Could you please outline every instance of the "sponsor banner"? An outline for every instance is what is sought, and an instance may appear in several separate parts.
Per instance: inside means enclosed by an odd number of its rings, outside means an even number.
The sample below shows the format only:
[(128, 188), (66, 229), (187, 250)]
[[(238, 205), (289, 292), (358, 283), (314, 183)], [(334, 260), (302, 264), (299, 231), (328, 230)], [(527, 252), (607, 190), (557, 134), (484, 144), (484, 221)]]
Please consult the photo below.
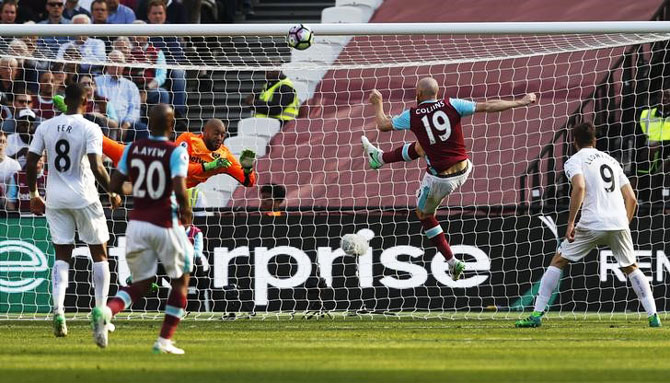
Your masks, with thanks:
[(53, 250), (45, 218), (7, 218), (0, 221), (0, 313), (33, 313), (50, 311), (50, 269), (53, 262)]

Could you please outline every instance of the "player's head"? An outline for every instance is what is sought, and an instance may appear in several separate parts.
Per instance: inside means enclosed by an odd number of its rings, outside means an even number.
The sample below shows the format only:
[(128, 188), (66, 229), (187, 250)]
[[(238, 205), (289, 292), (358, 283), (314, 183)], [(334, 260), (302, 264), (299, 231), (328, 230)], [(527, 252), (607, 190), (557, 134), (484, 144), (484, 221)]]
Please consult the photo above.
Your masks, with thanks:
[(439, 89), (438, 83), (434, 78), (430, 77), (426, 77), (419, 80), (416, 87), (416, 93), (417, 103), (420, 103), (424, 101), (436, 99)]
[(284, 186), (272, 183), (273, 184), (267, 184), (262, 186), (260, 190), (260, 210), (267, 211), (275, 211), (279, 210), (280, 206), (285, 200), (286, 190)]
[(661, 104), (664, 106), (670, 106), (670, 89), (665, 89), (662, 91), (661, 98)]
[(227, 131), (225, 123), (219, 119), (209, 119), (203, 128), (203, 140), (208, 150), (213, 151), (217, 150), (222, 144), (225, 137)]
[(81, 113), (85, 109), (87, 102), (88, 91), (89, 93), (88, 87), (83, 84), (79, 83), (72, 83), (66, 87), (65, 92), (65, 102), (67, 106), (67, 114), (76, 114)]
[(149, 128), (152, 136), (172, 138), (174, 126), (174, 111), (172, 107), (166, 104), (161, 103), (154, 106), (150, 109), (149, 116)]
[(576, 125), (572, 128), (573, 144), (578, 150), (582, 148), (591, 146), (595, 146), (596, 142), (595, 127), (592, 122), (585, 122), (580, 124)]

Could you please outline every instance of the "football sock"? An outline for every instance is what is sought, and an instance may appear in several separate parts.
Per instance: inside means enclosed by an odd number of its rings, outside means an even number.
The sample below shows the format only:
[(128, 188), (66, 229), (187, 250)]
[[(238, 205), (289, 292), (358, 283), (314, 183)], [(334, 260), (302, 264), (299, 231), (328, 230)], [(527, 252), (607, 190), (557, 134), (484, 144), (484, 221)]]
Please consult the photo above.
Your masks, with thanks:
[(95, 302), (97, 308), (103, 306), (107, 303), (108, 293), (109, 295), (110, 276), (109, 265), (108, 261), (103, 261), (94, 263), (92, 268), (93, 270), (93, 280), (95, 292)]
[(52, 288), (53, 310), (54, 314), (64, 314), (64, 303), (69, 276), (69, 263), (62, 260), (56, 260), (53, 266), (52, 273)]
[(187, 296), (180, 291), (173, 289), (168, 298), (165, 310), (165, 318), (160, 333), (160, 337), (164, 339), (171, 339), (181, 319), (184, 315), (187, 302)]
[(426, 237), (430, 239), (433, 244), (445, 258), (451, 266), (456, 260), (453, 255), (453, 254), (444, 234), (441, 226), (435, 217), (433, 216), (421, 220), (425, 233)]
[(415, 148), (416, 143), (408, 143), (410, 144), (405, 144), (401, 147), (392, 150), (388, 152), (384, 152), (382, 156), (382, 160), (384, 164), (396, 162), (400, 162), (404, 161), (406, 162), (415, 160), (419, 158), (419, 156)]
[(631, 283), (633, 288), (639, 299), (648, 316), (650, 316), (656, 313), (656, 306), (652, 291), (649, 283), (645, 275), (641, 271), (640, 269), (636, 269), (636, 270), (629, 274), (628, 277)]
[(542, 277), (540, 284), (538, 295), (537, 295), (535, 304), (534, 311), (539, 312), (544, 312), (546, 308), (548, 302), (553, 292), (556, 288), (560, 280), (562, 274), (562, 270), (554, 266), (549, 266)]
[(124, 287), (119, 289), (115, 297), (114, 297), (108, 301), (107, 306), (111, 309), (113, 316), (120, 312), (131, 306), (133, 301), (137, 300), (143, 296), (145, 292), (137, 285), (130, 284), (132, 285)]

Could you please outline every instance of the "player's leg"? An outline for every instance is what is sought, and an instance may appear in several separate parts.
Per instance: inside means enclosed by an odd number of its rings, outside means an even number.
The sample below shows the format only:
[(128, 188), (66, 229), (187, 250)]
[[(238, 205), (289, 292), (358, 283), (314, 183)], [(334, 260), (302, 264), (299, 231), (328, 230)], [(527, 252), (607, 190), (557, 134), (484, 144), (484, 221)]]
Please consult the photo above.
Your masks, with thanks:
[(73, 212), (76, 222), (80, 240), (88, 245), (93, 262), (92, 268), (92, 272), (95, 295), (96, 307), (100, 307), (106, 305), (109, 293), (110, 277), (109, 265), (107, 257), (107, 241), (110, 239), (105, 215), (101, 203), (97, 201), (84, 208), (75, 210)]
[(52, 270), (52, 289), (53, 311), (53, 321), (54, 335), (58, 337), (63, 337), (67, 335), (67, 329), (64, 310), (64, 303), (67, 289), (69, 282), (69, 264), (74, 246), (75, 226), (74, 218), (67, 209), (51, 209), (47, 208), (45, 215), (48, 223), (51, 236), (55, 250), (55, 261)]
[(547, 310), (547, 305), (552, 295), (558, 286), (562, 275), (562, 271), (570, 261), (578, 261), (588, 254), (598, 243), (600, 236), (598, 233), (588, 231), (576, 230), (575, 241), (571, 242), (564, 240), (541, 279), (540, 285), (534, 308), (534, 310), (529, 317), (515, 322), (515, 327), (526, 328), (540, 327), (542, 323), (542, 317)]
[(368, 139), (363, 135), (361, 139), (365, 153), (366, 152), (369, 164), (372, 169), (377, 169), (384, 165), (384, 164), (396, 162), (407, 162), (415, 160), (424, 155), (423, 149), (421, 148), (420, 144), (416, 142), (412, 143), (407, 143), (400, 147), (394, 149), (388, 152), (384, 152), (370, 143)]
[(643, 272), (637, 267), (630, 230), (614, 231), (610, 232), (609, 245), (612, 250), (614, 256), (621, 266), (622, 271), (627, 275), (635, 292), (647, 315), (650, 327), (661, 327), (661, 322), (656, 310), (656, 306), (653, 294), (650, 284)]
[(187, 291), (192, 270), (194, 253), (193, 248), (186, 235), (183, 227), (178, 226), (168, 229), (163, 229), (164, 236), (160, 243), (157, 253), (166, 273), (172, 280), (172, 289), (166, 305), (164, 322), (161, 328), (160, 335), (153, 347), (154, 353), (184, 354), (183, 350), (175, 347), (172, 338), (181, 319), (185, 314), (187, 302)]

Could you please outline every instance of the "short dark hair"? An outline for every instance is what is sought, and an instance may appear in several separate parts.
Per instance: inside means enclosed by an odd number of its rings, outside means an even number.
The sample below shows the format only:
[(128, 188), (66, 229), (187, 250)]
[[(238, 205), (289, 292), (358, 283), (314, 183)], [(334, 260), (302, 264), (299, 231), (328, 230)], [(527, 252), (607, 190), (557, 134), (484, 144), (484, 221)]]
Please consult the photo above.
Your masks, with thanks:
[(266, 194), (270, 194), (273, 199), (284, 201), (286, 194), (286, 190), (284, 186), (274, 183), (266, 184), (261, 187), (260, 192)]
[(18, 9), (18, 1), (16, 0), (4, 0), (0, 6), (0, 10), (4, 10), (4, 7), (8, 5), (12, 5)]
[(581, 148), (587, 146), (594, 145), (596, 137), (595, 127), (592, 122), (585, 122), (575, 125), (572, 129), (572, 133), (573, 139), (577, 146)]
[(90, 6), (91, 13), (93, 10), (93, 5), (96, 4), (101, 3), (105, 4), (106, 7), (104, 8), (107, 8), (106, 0), (93, 0)]
[(152, 7), (158, 6), (163, 7), (164, 11), (167, 12), (167, 5), (165, 1), (161, 0), (150, 0), (147, 5), (146, 11), (149, 12)]
[(87, 87), (82, 84), (78, 83), (73, 83), (66, 86), (65, 92), (65, 99), (67, 104), (74, 103), (79, 103), (82, 98), (87, 94)]

